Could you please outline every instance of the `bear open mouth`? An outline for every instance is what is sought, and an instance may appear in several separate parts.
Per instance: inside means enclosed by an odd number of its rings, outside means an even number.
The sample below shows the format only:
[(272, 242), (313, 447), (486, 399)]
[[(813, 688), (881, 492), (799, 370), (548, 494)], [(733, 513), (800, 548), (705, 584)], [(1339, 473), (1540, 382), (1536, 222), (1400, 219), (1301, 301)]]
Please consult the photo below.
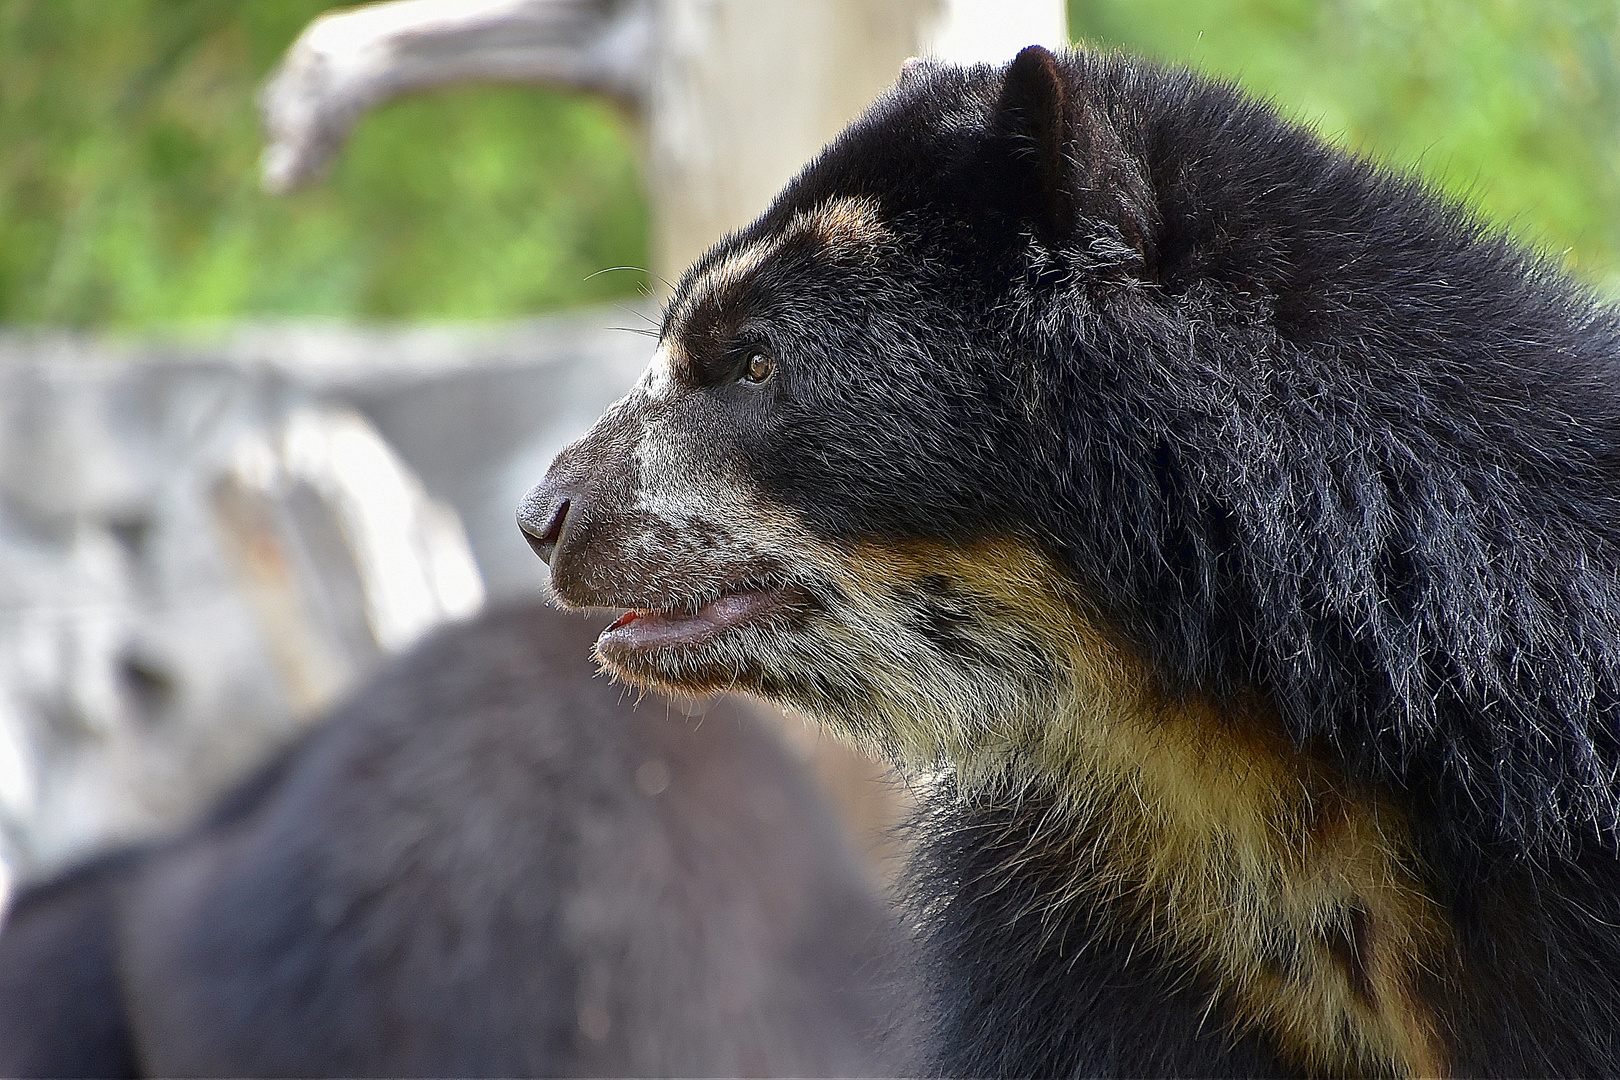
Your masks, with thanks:
[(759, 619), (783, 608), (798, 594), (798, 590), (781, 587), (752, 587), (730, 592), (703, 604), (694, 611), (679, 609), (632, 609), (621, 616), (598, 638), (598, 648), (605, 657), (644, 652), (665, 648), (696, 645)]

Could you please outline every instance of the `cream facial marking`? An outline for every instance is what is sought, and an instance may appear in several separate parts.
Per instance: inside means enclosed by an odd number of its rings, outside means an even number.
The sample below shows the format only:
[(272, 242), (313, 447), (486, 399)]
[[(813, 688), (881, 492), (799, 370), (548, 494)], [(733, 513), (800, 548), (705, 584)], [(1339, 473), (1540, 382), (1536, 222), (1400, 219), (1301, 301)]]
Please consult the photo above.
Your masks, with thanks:
[(829, 247), (840, 252), (874, 248), (890, 240), (892, 236), (881, 220), (878, 204), (868, 197), (840, 197), (828, 200), (811, 212), (798, 214), (786, 229), (787, 236), (809, 231), (818, 234)]
[(693, 280), (671, 310), (672, 322), (677, 325), (690, 316), (695, 308), (706, 299), (723, 299), (725, 293), (735, 288), (786, 245), (808, 235), (818, 238), (832, 256), (844, 258), (867, 256), (892, 238), (881, 219), (876, 201), (862, 197), (837, 197), (828, 200), (812, 210), (796, 213), (784, 228), (768, 237), (731, 252)]
[(667, 342), (660, 344), (635, 387), (651, 401), (661, 401), (673, 396), (677, 386), (675, 370), (675, 347)]

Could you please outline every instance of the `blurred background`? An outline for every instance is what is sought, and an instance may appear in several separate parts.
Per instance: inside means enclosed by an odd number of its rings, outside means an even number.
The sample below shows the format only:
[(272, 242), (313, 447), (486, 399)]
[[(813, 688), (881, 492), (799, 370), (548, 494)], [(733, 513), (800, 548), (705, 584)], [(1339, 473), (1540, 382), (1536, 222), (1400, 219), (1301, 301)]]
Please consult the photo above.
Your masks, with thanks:
[[(257, 161), (264, 145), (254, 94), (298, 33), (328, 6), (319, 0), (3, 0), (0, 4), (0, 320), (14, 326), (64, 326), (129, 333), (218, 320), (312, 317), (351, 320), (507, 319), (638, 294), (648, 281), (637, 272), (598, 274), (604, 268), (650, 264), (649, 214), (632, 120), (602, 99), (539, 86), (458, 86), (387, 104), (366, 116), (325, 180), (282, 198), (261, 190)], [(1606, 0), (1076, 0), (1067, 7), (1074, 38), (1185, 64), (1235, 79), (1344, 145), (1421, 172), (1517, 230), (1560, 252), (1586, 279), (1606, 288), (1620, 281), (1620, 102), (1619, 5)]]
[[(258, 97), (323, 0), (0, 0), (0, 860), (7, 875), (31, 879), (95, 848), (155, 831), (184, 817), (399, 647), (489, 601), (536, 595), (544, 573), (512, 525), (512, 507), (557, 450), (635, 378), (664, 283), (712, 239), (752, 216), (799, 162), (893, 78), (903, 57), (929, 49), (955, 59), (1005, 59), (1027, 39), (1124, 49), (1233, 79), (1348, 148), (1421, 175), (1542, 249), (1601, 292), (1620, 293), (1620, 0), (1091, 0), (1029, 5), (916, 0), (795, 4), (684, 0), (572, 4), (567, 27), (542, 27), (592, 64), (559, 62), (557, 40), (539, 41), (542, 61), (345, 88), (339, 77), (370, 28), (352, 22), (281, 73), (283, 150), (268, 160)], [(877, 858), (897, 804), (879, 769), (788, 723)]]

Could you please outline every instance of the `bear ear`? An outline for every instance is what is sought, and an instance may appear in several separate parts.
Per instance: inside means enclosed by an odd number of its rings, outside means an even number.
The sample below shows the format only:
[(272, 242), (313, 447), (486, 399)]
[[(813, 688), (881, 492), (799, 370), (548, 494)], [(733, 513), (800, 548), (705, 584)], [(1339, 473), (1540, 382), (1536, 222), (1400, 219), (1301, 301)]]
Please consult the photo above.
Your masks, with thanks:
[(1079, 232), (1110, 234), (1116, 243), (1091, 247), (1118, 251), (1119, 265), (1137, 273), (1147, 273), (1154, 259), (1155, 201), (1141, 165), (1127, 153), (1105, 112), (1095, 107), (1084, 90), (1067, 82), (1058, 58), (1041, 46), (1025, 47), (1007, 68), (992, 131), (1004, 148), (1007, 188), (1015, 213), (1034, 225), (1041, 240), (1053, 248), (1075, 239)]
[(1077, 147), (1076, 128), (1058, 59), (1043, 46), (1033, 45), (1023, 48), (1009, 66), (995, 111), (994, 134), (1010, 143), (1011, 173), (1009, 188), (1021, 215), (1030, 220), (1047, 242), (1067, 240), (1075, 230), (1077, 221), (1072, 164)]

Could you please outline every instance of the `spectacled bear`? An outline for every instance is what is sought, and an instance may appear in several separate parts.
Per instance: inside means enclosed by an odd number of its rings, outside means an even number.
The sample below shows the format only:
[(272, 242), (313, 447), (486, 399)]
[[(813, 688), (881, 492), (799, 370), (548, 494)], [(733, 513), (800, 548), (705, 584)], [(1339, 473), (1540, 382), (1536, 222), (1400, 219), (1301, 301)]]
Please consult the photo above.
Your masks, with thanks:
[(328, 721), (228, 798), (190, 837), (106, 857), (20, 895), (0, 936), (0, 1076), (138, 1076), (893, 1075), (907, 1024), (899, 930), (808, 775), (767, 727), (743, 707), (720, 700), (690, 719), (649, 700), (634, 711), (621, 690), (592, 675), (589, 626), (531, 603), (446, 630), (397, 661)]
[(918, 64), (784, 189), (761, 219), (719, 242), (679, 282), (644, 379), (553, 465), (518, 513), (565, 606), (624, 610), (595, 646), (605, 667), (633, 683), (680, 693), (738, 687), (799, 710), (937, 780), (915, 871), (915, 911), (933, 969), (928, 1071), (958, 1075), (1598, 1075), (1620, 1070), (1620, 321), (1559, 269), (1421, 185), (1340, 150), (1230, 86), (1122, 56), (1029, 48), (1003, 69)]

